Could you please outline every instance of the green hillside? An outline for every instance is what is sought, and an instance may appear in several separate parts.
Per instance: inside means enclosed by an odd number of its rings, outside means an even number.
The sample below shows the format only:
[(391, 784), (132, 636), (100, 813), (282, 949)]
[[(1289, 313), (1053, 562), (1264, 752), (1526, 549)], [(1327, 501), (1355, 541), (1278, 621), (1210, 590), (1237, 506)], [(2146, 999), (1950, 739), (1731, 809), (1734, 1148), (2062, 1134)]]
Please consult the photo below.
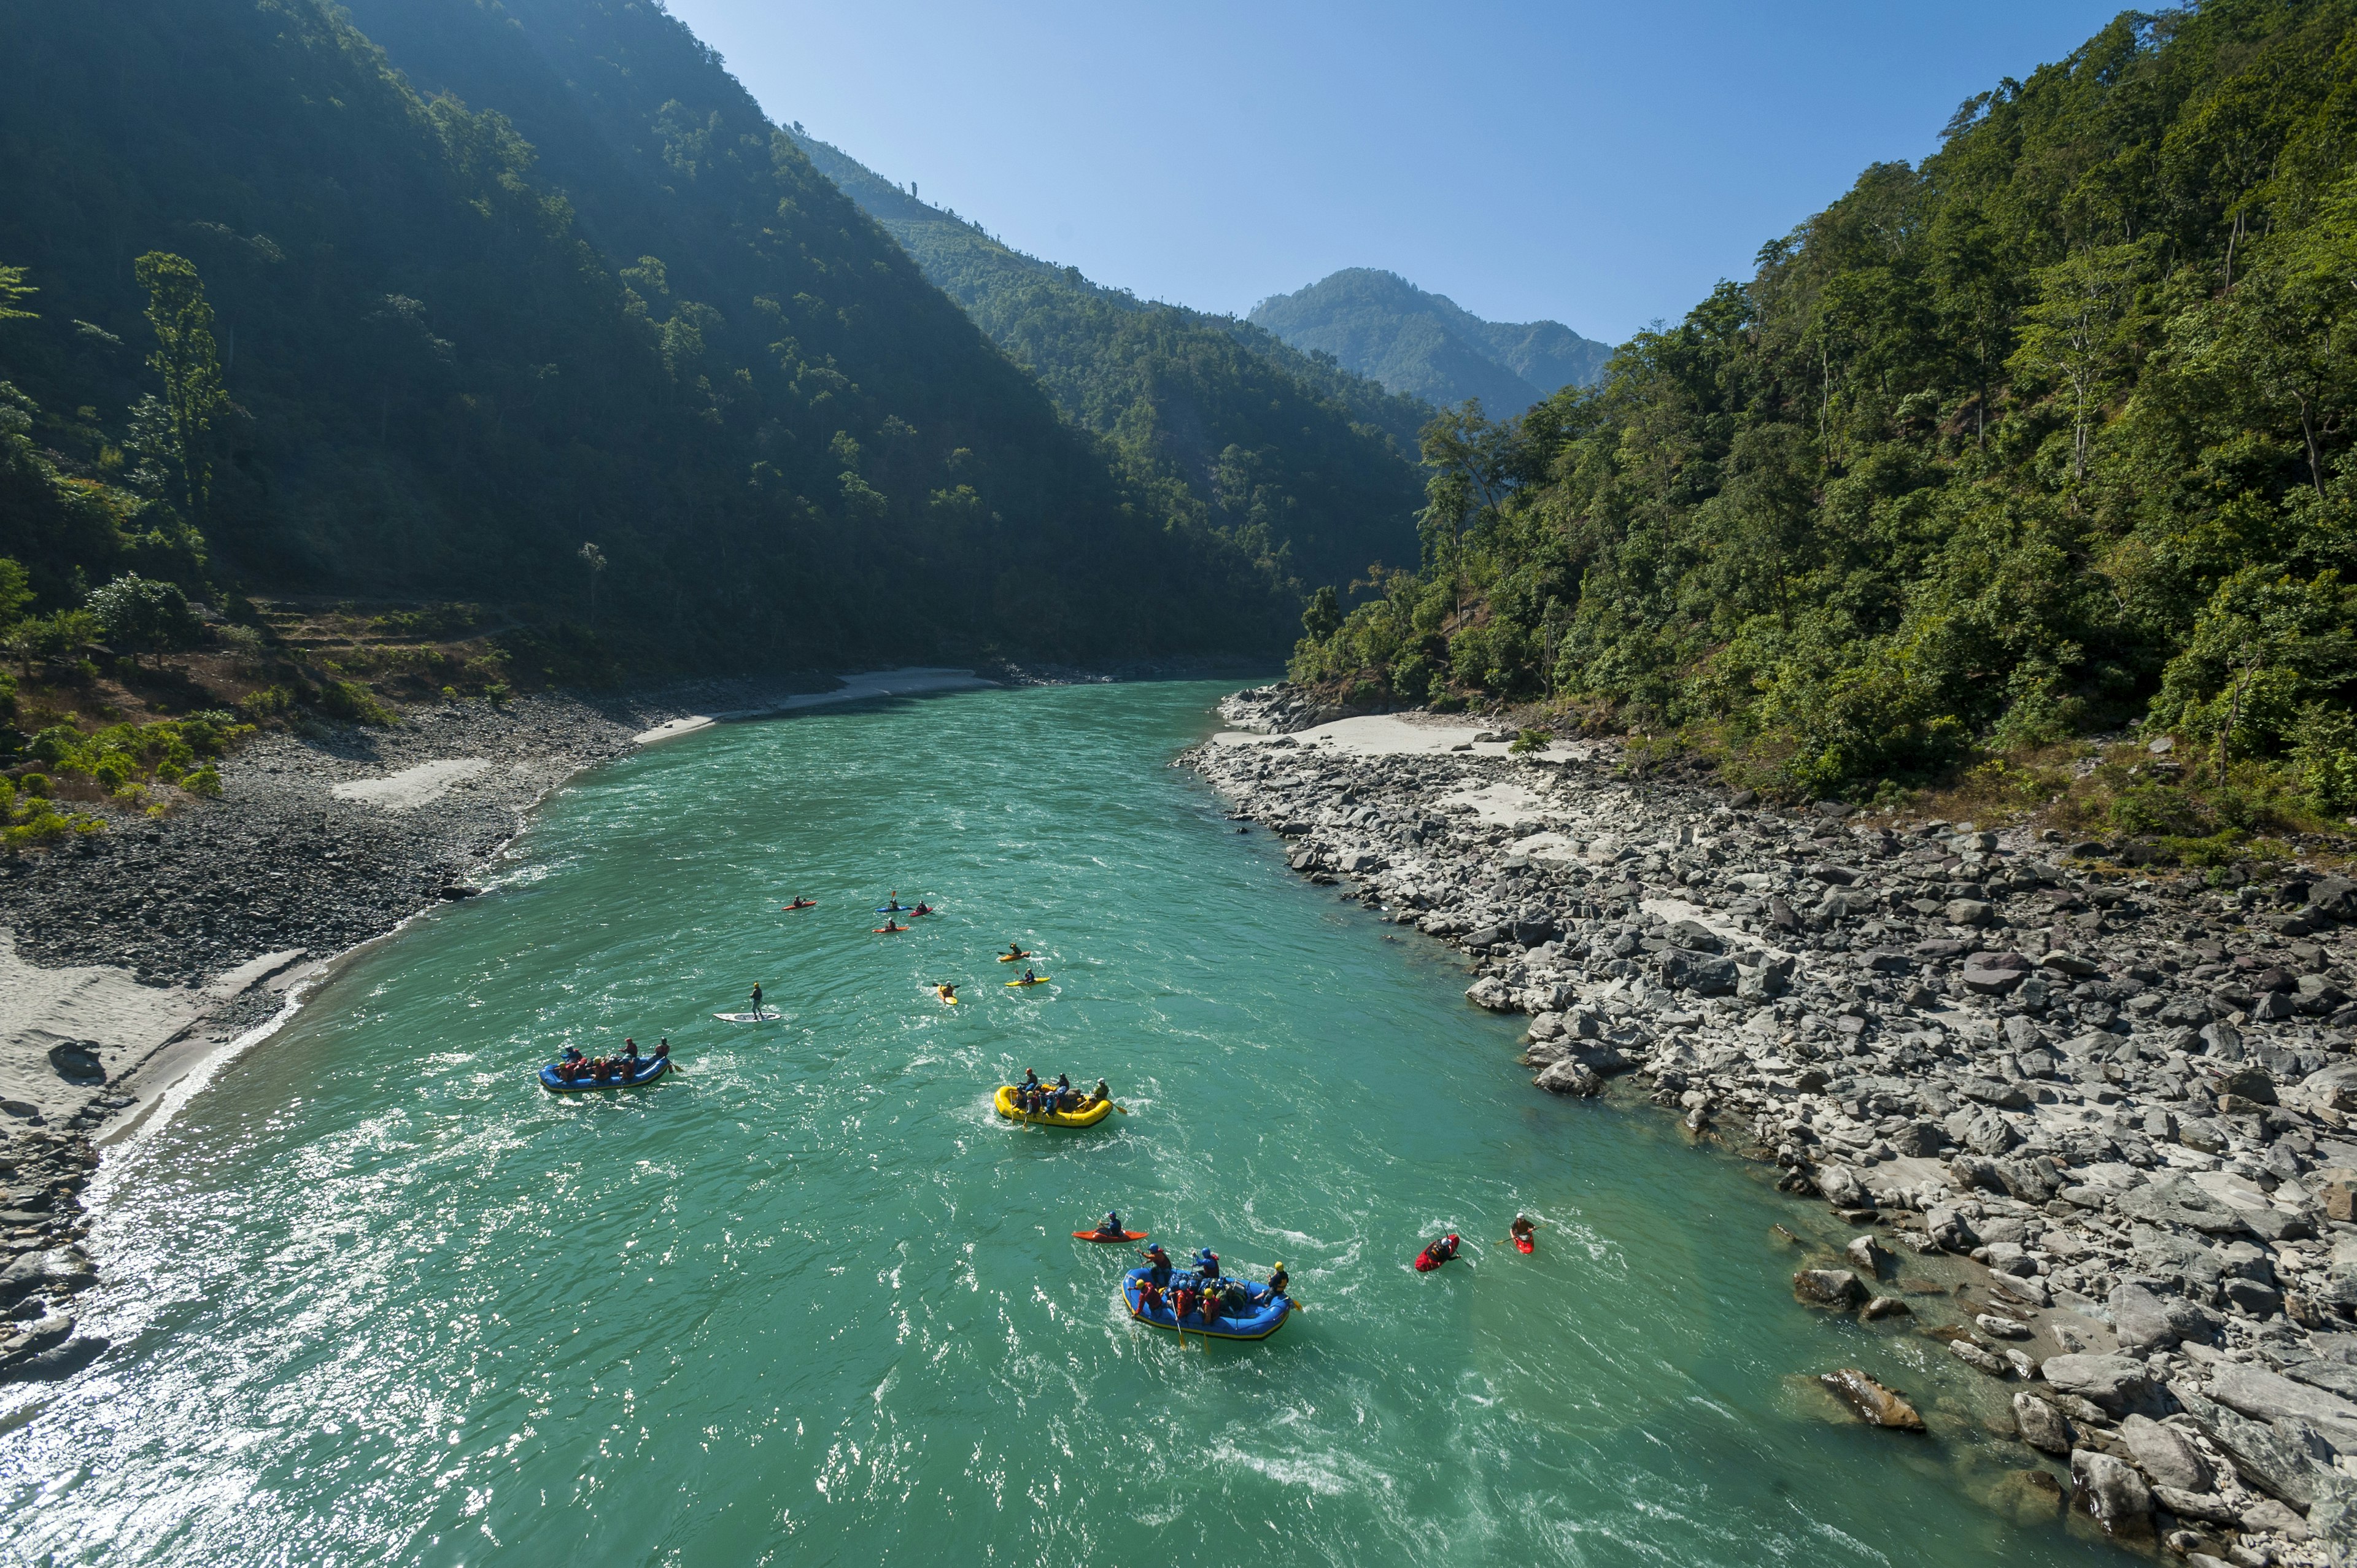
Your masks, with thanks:
[(1398, 393), (1449, 408), (1474, 398), (1498, 417), (1514, 414), (1565, 386), (1587, 386), (1599, 375), (1611, 349), (1553, 321), (1511, 324), (1488, 322), (1387, 271), (1360, 268), (1341, 270), (1304, 289), (1261, 302), (1251, 314), (1252, 322), (1298, 349), (1318, 352)]
[[(2179, 737), (2174, 759), (2121, 778), (2115, 825), (2190, 839), (2244, 832), (2298, 811), (2357, 812), (2357, 5), (2349, 0), (2214, 0), (2196, 10), (2121, 17), (2067, 59), (1971, 101), (1921, 166), (1874, 166), (1842, 199), (1766, 248), (1749, 282), (1724, 285), (1680, 323), (1625, 345), (1596, 389), (1559, 392), (1512, 428), (1460, 420), (1426, 445), (1434, 473), (1423, 570), (1297, 655), (1300, 672), (1412, 700), (1455, 694), (1554, 699), (1648, 733), (1673, 733), (1790, 794), (1857, 792), (1944, 778), (1982, 756), (1981, 785), (2038, 805), (2069, 787), (2072, 737), (2136, 722)], [(2166, 780), (2200, 781), (2206, 794), (2155, 793)]]
[(1290, 551), (1290, 565), (1309, 584), (1348, 582), (1377, 559), (1394, 564), (1413, 558), (1422, 482), (1414, 462), (1418, 432), (1434, 412), (1421, 401), (1392, 394), (1326, 357), (1301, 352), (1247, 322), (1143, 300), (1007, 247), (973, 223), (920, 200), (825, 143), (797, 135), (812, 162), (897, 238), (932, 282), (963, 306), (992, 340), (1035, 374), (1070, 419), (1105, 440), (1130, 480), (1206, 525), (1244, 529)]
[[(0, 322), (0, 553), (29, 566), (40, 607), (59, 607), (130, 564), (217, 586), (476, 598), (543, 626), (589, 616), (588, 542), (600, 550), (596, 632), (639, 666), (800, 663), (997, 648), (1077, 656), (1262, 645), (1291, 613), (1270, 561), (1111, 473), (1103, 455), (780, 133), (686, 29), (658, 8), (621, 0), (361, 5), (400, 47), (408, 80), (338, 11), (312, 0), (128, 0), (92, 8), (4, 0), (0, 22), (0, 264), (22, 269), (24, 318)], [(148, 253), (185, 258), (166, 297), (134, 274)], [(157, 333), (210, 311), (210, 333)]]

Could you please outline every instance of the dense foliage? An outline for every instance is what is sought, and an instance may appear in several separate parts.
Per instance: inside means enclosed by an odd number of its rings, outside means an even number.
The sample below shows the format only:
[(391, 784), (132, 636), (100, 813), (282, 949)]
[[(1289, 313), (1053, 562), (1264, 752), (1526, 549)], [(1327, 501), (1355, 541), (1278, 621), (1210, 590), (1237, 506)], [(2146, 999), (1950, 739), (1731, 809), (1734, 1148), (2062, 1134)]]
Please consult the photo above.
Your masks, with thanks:
[(1325, 355), (1394, 391), (1444, 407), (1476, 399), (1491, 409), (1515, 413), (1566, 386), (1586, 386), (1596, 380), (1612, 350), (1554, 321), (1512, 324), (1489, 322), (1386, 270), (1356, 268), (1340, 271), (1298, 291), (1265, 300), (1251, 312), (1251, 322), (1299, 349)]
[(1840, 201), (1764, 249), (1749, 283), (1723, 285), (1680, 324), (1627, 344), (1595, 390), (1566, 392), (1502, 424), (1462, 410), (1431, 429), (1423, 569), (1300, 645), (1297, 670), (1400, 699), (1484, 694), (1580, 703), (1635, 727), (1717, 743), (1787, 792), (1832, 794), (1943, 775), (1978, 748), (2021, 753), (2136, 719), (2185, 739), (2201, 769), (2270, 757), (2319, 811), (2356, 811), (2357, 464), (2357, 4), (2350, 0), (2216, 0), (2193, 9), (2119, 18), (2066, 60), (1968, 102), (1922, 166), (1876, 166)]
[(1245, 533), (1260, 548), (1286, 551), (1288, 566), (1310, 582), (1347, 580), (1374, 562), (1412, 559), (1420, 488), (1414, 459), (1417, 431), (1434, 410), (1345, 370), (1329, 356), (1304, 353), (1247, 322), (1147, 301), (1011, 249), (973, 223), (922, 202), (827, 144), (796, 134), (813, 162), (899, 240), (932, 282), (963, 306), (993, 341), (1036, 375), (1067, 417), (1103, 439), (1125, 478), (1168, 511)]
[(595, 631), (640, 665), (802, 663), (997, 648), (1078, 655), (1266, 645), (1286, 611), (1278, 565), (1219, 525), (1133, 487), (774, 126), (683, 25), (636, 0), (413, 0), (357, 9), (417, 47), (407, 81), (340, 11), (317, 0), (131, 0), (95, 8), (0, 1), (0, 308), (35, 313), (1, 331), (0, 541), (50, 612), (124, 572), (179, 582), (483, 600), (535, 625), (597, 618)]

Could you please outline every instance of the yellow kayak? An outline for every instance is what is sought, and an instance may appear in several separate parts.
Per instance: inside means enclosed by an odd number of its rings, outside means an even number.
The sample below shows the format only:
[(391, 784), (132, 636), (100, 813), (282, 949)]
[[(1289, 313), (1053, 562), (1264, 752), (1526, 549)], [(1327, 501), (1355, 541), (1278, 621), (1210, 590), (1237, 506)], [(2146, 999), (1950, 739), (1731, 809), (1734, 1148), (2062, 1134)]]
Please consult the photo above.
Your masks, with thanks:
[(1049, 1126), (1073, 1128), (1092, 1126), (1112, 1113), (1113, 1106), (1110, 1101), (1102, 1101), (1075, 1112), (1049, 1112), (1026, 1113), (1017, 1107), (1014, 1086), (1007, 1085), (999, 1087), (995, 1101), (996, 1112), (1008, 1120)]
[(1003, 983), (1009, 988), (1019, 988), (1046, 983), (1052, 978), (1049, 976), (1038, 976), (1032, 979), (1012, 981)]

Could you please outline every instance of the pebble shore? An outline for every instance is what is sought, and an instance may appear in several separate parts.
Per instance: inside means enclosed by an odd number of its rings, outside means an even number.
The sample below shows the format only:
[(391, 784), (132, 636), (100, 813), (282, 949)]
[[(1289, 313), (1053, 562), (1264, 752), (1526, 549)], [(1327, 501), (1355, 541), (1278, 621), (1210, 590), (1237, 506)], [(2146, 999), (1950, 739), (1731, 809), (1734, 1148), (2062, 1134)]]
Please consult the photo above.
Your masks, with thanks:
[[(2357, 1563), (2357, 886), (2310, 866), (2266, 880), (2160, 875), (2120, 865), (2108, 845), (1950, 823), (1876, 824), (1840, 807), (1770, 810), (1737, 792), (1628, 780), (1609, 743), (1558, 744), (1527, 756), (1429, 719), (1430, 742), (1365, 746), (1295, 687), (1239, 692), (1220, 708), (1233, 730), (1183, 757), (1246, 818), (1286, 837), (1292, 869), (1462, 950), (1474, 969), (1469, 1003), (1530, 1019), (1523, 1059), (1539, 1090), (1592, 1096), (1624, 1073), (1697, 1133), (1778, 1168), (1782, 1190), (1824, 1199), (1855, 1232), (1844, 1257), (1794, 1274), (1794, 1297), (1811, 1309), (1898, 1320), (1914, 1316), (1889, 1284), (1902, 1257), (1952, 1254), (1983, 1267), (1965, 1324), (1928, 1328), (1963, 1365), (2007, 1386), (2019, 1440), (2069, 1470), (2042, 1481), (2118, 1541), (2240, 1565)], [(1851, 1368), (1823, 1380), (1862, 1420), (1906, 1433), (1923, 1425), (1908, 1402)]]

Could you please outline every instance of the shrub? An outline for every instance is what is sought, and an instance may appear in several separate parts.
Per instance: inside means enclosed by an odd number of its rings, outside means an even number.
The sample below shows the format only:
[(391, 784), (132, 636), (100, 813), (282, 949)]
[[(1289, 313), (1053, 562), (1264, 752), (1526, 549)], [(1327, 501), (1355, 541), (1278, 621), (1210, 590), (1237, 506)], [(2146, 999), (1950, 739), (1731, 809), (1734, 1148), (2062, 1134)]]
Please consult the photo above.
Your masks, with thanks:
[(389, 727), (402, 723), (398, 714), (380, 701), (363, 686), (350, 681), (333, 681), (322, 687), (317, 702), (318, 708), (332, 716), (364, 725)]
[(126, 574), (90, 594), (86, 606), (117, 650), (133, 654), (167, 651), (192, 646), (201, 633), (201, 624), (177, 584)]
[(1554, 738), (1551, 733), (1543, 729), (1523, 728), (1509, 747), (1509, 755), (1522, 755), (1546, 750)]
[(221, 782), (217, 769), (209, 765), (188, 773), (179, 782), (179, 787), (189, 794), (209, 798), (218, 798), (221, 792)]

